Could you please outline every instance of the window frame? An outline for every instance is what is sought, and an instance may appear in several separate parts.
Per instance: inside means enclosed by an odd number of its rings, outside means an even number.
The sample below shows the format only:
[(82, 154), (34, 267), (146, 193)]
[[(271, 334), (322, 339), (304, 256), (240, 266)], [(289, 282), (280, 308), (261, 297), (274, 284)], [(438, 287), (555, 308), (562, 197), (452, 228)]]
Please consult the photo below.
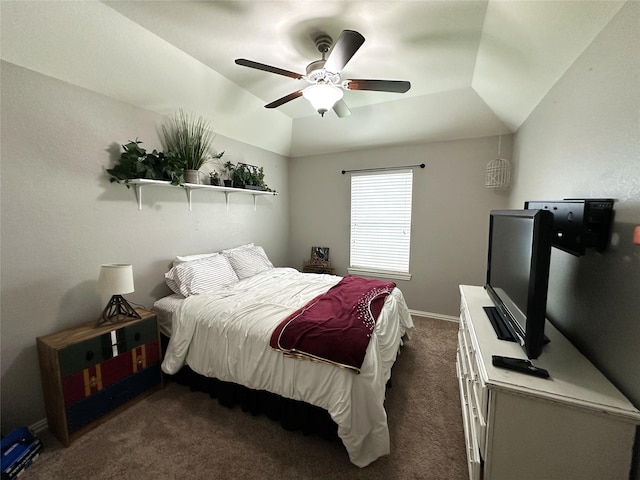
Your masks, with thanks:
[[(349, 274), (374, 277), (379, 277), (397, 280), (410, 280), (413, 274), (410, 273), (412, 216), (413, 208), (413, 171), (411, 168), (403, 169), (396, 169), (392, 172), (386, 171), (375, 171), (352, 173), (350, 180), (350, 222), (349, 255), (349, 266), (347, 270)], [(353, 258), (354, 214), (353, 190), (354, 184), (354, 177), (368, 177), (386, 175), (397, 175), (400, 174), (408, 175), (409, 179), (407, 191), (409, 197), (408, 208), (408, 222), (409, 235), (406, 256), (406, 271), (402, 270), (381, 269), (365, 266), (356, 266), (352, 265)]]

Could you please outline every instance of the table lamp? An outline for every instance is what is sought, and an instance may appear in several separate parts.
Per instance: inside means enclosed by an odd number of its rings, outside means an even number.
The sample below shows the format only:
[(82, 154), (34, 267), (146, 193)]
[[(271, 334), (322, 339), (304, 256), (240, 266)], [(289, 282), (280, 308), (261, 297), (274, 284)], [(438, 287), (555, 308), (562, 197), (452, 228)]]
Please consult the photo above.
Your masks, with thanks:
[(103, 294), (112, 294), (111, 298), (97, 322), (95, 326), (99, 326), (105, 323), (115, 323), (127, 321), (133, 319), (140, 319), (140, 316), (121, 295), (134, 292), (134, 285), (132, 265), (128, 264), (102, 264), (98, 281), (98, 290)]

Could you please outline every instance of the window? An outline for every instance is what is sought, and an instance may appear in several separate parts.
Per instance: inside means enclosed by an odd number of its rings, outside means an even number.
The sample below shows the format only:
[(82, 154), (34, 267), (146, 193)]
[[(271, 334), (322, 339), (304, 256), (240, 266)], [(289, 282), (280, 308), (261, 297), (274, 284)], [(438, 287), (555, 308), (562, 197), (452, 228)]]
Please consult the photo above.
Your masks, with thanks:
[(401, 170), (392, 172), (382, 172), (351, 175), (351, 219), (350, 264), (349, 273), (368, 275), (407, 280), (411, 278), (409, 271), (412, 189), (412, 170)]

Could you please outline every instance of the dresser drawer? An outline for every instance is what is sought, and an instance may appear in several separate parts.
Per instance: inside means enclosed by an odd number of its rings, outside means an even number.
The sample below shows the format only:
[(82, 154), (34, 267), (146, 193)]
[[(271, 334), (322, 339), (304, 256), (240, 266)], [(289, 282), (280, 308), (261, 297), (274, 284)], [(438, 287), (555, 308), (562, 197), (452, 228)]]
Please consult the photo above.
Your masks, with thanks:
[(133, 319), (120, 323), (95, 325), (95, 320), (74, 326), (36, 339), (49, 429), (65, 446), (94, 427), (112, 417), (125, 408), (162, 387), (161, 351), (155, 313), (137, 308), (140, 319)]
[(62, 379), (64, 403), (67, 406), (86, 398), (135, 373), (159, 362), (160, 358), (159, 340), (154, 340), (115, 357), (67, 376)]
[(460, 386), (461, 398), (463, 405), (463, 419), (465, 423), (465, 439), (467, 443), (469, 468), (469, 474), (471, 478), (478, 478), (481, 468), (482, 456), (485, 450), (487, 426), (486, 422), (488, 390), (481, 376), (477, 353), (472, 337), (471, 326), (468, 321), (467, 313), (464, 303), (460, 306), (460, 327), (458, 333), (458, 347), (457, 368)]
[(463, 334), (462, 330), (459, 330), (458, 335), (458, 346), (457, 350), (460, 375), (465, 378), (470, 376), (469, 369), (469, 365), (466, 348), (463, 338)]
[(475, 402), (478, 406), (478, 413), (481, 417), (483, 423), (486, 423), (488, 403), (488, 389), (482, 378), (478, 375), (473, 382), (471, 386), (472, 394)]
[(472, 418), (474, 433), (476, 436), (479, 450), (483, 456), (485, 452), (486, 442), (486, 399), (483, 407), (482, 398), (488, 396), (488, 389), (481, 387), (479, 378), (475, 378), (477, 380), (469, 382), (469, 400), (471, 407)]
[(467, 329), (461, 331), (460, 340), (462, 342), (463, 356), (466, 363), (466, 368), (469, 372), (470, 377), (475, 380), (478, 374), (478, 367), (476, 361), (476, 353), (472, 346), (468, 333)]
[(469, 393), (469, 378), (465, 378), (460, 369), (460, 357), (456, 363), (459, 382), (460, 400), (462, 409), (463, 425), (469, 475), (470, 480), (479, 480), (481, 473), (481, 460), (480, 451), (478, 443), (478, 435), (474, 421), (471, 400)]
[(133, 375), (126, 377), (90, 396), (67, 407), (66, 411), (69, 434), (74, 432), (102, 417), (160, 383), (160, 365), (157, 363)]
[(64, 377), (95, 365), (131, 349), (154, 340), (158, 336), (155, 318), (151, 318), (85, 340), (68, 346), (59, 350), (60, 374)]

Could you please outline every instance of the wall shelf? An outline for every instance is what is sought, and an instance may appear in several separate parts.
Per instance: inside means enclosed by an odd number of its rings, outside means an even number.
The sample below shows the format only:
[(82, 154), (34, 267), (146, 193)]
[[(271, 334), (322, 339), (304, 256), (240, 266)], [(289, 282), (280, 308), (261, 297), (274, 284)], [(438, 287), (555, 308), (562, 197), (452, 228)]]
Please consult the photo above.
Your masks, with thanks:
[(256, 198), (259, 196), (270, 195), (274, 196), (279, 194), (276, 192), (265, 191), (219, 186), (187, 183), (179, 185), (173, 185), (168, 181), (145, 179), (130, 179), (127, 184), (133, 185), (138, 206), (138, 210), (142, 210), (142, 191), (144, 186), (155, 186), (175, 188), (181, 188), (185, 190), (189, 206), (189, 210), (192, 210), (192, 192), (195, 190), (207, 190), (220, 192), (224, 193), (227, 211), (229, 207), (229, 198), (230, 194), (235, 193), (253, 196), (254, 204), (254, 210), (256, 210)]

